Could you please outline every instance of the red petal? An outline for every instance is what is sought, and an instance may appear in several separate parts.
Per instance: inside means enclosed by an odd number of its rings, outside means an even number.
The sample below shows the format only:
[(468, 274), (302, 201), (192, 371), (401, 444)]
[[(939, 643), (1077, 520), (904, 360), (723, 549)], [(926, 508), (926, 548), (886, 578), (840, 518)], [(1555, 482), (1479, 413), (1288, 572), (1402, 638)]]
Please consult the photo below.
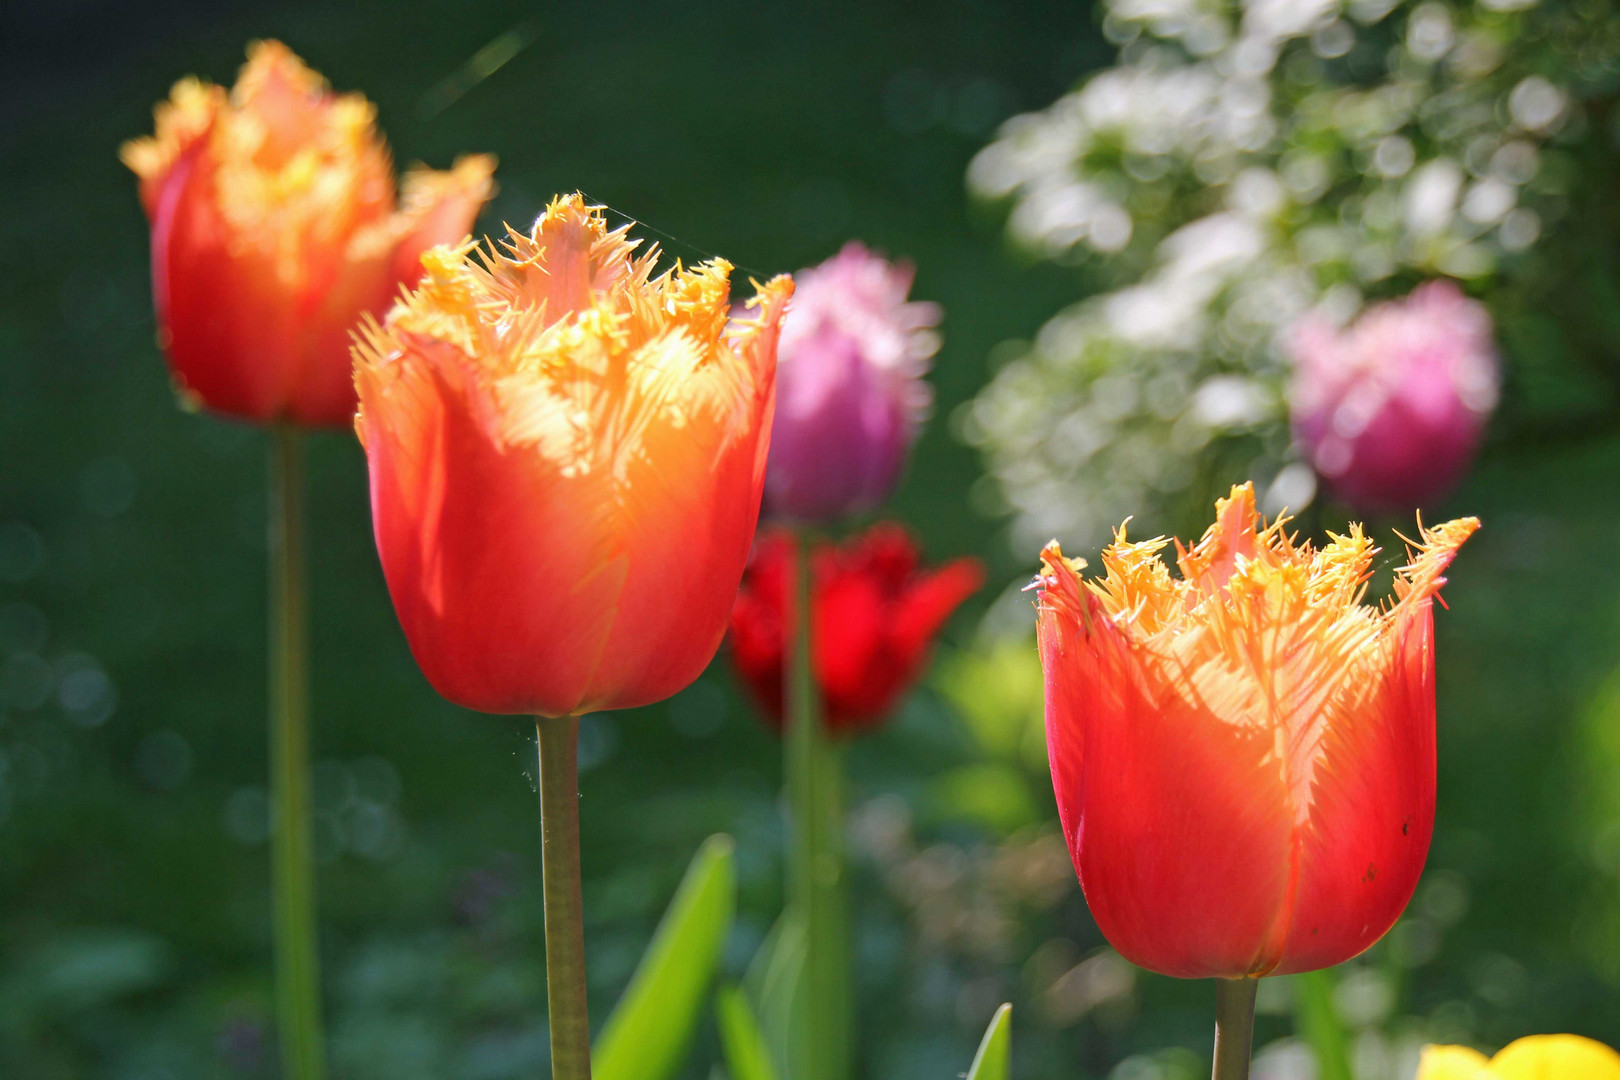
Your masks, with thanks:
[(1431, 611), (1426, 603), (1413, 610), (1396, 632), (1390, 671), (1382, 673), (1383, 684), (1357, 714), (1331, 726), (1316, 769), (1308, 824), (1300, 835), (1298, 888), (1275, 974), (1307, 971), (1343, 962), (1370, 947), (1396, 922), (1419, 881), (1429, 847), (1434, 819), (1436, 764), (1434, 671)]

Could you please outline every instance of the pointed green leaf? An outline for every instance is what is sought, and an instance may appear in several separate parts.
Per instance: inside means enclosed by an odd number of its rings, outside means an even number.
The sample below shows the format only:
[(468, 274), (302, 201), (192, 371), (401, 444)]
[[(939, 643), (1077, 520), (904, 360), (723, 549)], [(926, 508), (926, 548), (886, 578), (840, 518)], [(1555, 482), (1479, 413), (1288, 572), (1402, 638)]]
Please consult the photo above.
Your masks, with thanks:
[(734, 842), (727, 836), (713, 836), (706, 841), (695, 856), (631, 982), (597, 1038), (592, 1056), (594, 1080), (663, 1080), (679, 1072), (696, 1027), (732, 921), (735, 904)]
[(807, 945), (804, 921), (790, 905), (779, 917), (750, 964), (743, 981), (778, 1080), (804, 1080), (808, 1075), (807, 1033), (804, 1028), (805, 956)]
[(776, 1070), (772, 1063), (771, 1052), (752, 1007), (739, 987), (728, 984), (719, 989), (716, 1000), (717, 1018), (724, 1053), (731, 1080), (776, 1080)]
[(1349, 1035), (1336, 1013), (1333, 1001), (1336, 980), (1331, 968), (1294, 975), (1296, 1028), (1312, 1050), (1317, 1062), (1317, 1076), (1323, 1080), (1353, 1080), (1349, 1056)]
[(972, 1065), (966, 1075), (966, 1080), (1008, 1080), (1010, 1063), (1010, 1026), (1011, 1004), (1003, 1004), (995, 1013), (984, 1035)]

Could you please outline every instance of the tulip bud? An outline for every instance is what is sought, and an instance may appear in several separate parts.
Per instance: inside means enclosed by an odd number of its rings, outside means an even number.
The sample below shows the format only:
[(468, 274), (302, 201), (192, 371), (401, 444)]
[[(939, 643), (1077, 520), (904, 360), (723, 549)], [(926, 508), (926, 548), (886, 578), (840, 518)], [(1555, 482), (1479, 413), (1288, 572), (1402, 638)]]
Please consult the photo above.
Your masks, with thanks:
[(156, 135), (125, 143), (120, 157), (140, 177), (140, 197), (151, 225), (152, 276), (161, 340), (182, 397), (220, 413), (261, 422), (288, 420), (305, 425), (347, 425), (356, 407), (349, 354), (350, 336), (363, 314), (382, 314), (400, 291), (420, 278), (420, 255), (427, 247), (462, 240), (491, 191), (492, 157), (463, 158), (449, 173), (415, 169), (405, 175), (397, 200), (389, 150), (375, 129), (375, 107), (359, 94), (337, 95), (282, 44), (264, 41), (253, 45), (232, 92), (187, 78), (156, 111)]
[[(936, 635), (956, 608), (981, 586), (985, 573), (976, 559), (960, 558), (937, 568), (923, 569), (916, 543), (901, 525), (883, 523), (837, 547), (823, 542), (812, 553), (812, 608), (813, 666), (829, 732), (848, 735), (873, 727), (886, 717), (924, 671)], [(775, 532), (759, 538), (733, 609), (729, 647), (734, 667), (774, 728), (781, 729), (784, 715), (784, 660), (789, 641), (790, 572), (797, 547), (787, 533)]]
[(767, 472), (765, 505), (768, 515), (791, 521), (827, 523), (884, 502), (897, 482), (911, 445), (931, 404), (931, 391), (923, 377), (940, 341), (933, 328), (941, 318), (937, 304), (907, 301), (914, 271), (907, 265), (890, 263), (852, 241), (838, 255), (798, 275), (798, 289), (782, 330), (776, 419)]
[(1289, 347), (1297, 365), (1291, 396), (1294, 435), (1333, 494), (1360, 512), (1410, 510), (1443, 498), (1460, 482), (1475, 457), (1484, 429), (1497, 401), (1499, 377), (1489, 312), (1448, 280), (1423, 284), (1404, 299), (1373, 305), (1351, 327), (1340, 331), (1320, 315), (1309, 316), (1295, 331)]

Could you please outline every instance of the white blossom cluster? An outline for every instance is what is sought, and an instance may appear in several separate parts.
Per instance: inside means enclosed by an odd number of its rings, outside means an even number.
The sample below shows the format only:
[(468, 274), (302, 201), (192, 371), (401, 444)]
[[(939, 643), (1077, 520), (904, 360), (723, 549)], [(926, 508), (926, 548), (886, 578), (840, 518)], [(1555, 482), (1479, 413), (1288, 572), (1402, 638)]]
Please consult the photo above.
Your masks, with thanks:
[(1013, 117), (971, 163), (968, 182), (976, 195), (1009, 203), (1008, 234), (1044, 258), (1092, 265), (1112, 288), (1057, 312), (1031, 342), (1009, 345), (1011, 358), (957, 418), (960, 433), (986, 453), (991, 475), (976, 493), (982, 505), (1014, 515), (1014, 541), (1022, 551), (1052, 536), (1092, 547), (1127, 514), (1160, 511), (1174, 498), (1205, 497), (1237, 478), (1265, 484), (1267, 512), (1302, 508), (1315, 494), (1314, 476), (1293, 454), (1287, 420), (1288, 362), (1278, 346), (1282, 333), (1309, 309), (1345, 322), (1370, 298), (1403, 292), (1425, 278), (1445, 275), (1483, 293), (1560, 217), (1574, 169), (1564, 148), (1592, 135), (1584, 97), (1620, 67), (1620, 41), (1606, 0), (1243, 0), (1106, 0), (1104, 31), (1119, 47), (1119, 61), (1041, 112)]

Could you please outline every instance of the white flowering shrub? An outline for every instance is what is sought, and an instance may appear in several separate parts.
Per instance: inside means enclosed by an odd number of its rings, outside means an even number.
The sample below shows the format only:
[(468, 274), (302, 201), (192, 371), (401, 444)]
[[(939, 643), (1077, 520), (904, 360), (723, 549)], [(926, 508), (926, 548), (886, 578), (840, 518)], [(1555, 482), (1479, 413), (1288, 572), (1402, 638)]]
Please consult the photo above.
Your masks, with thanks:
[(1620, 183), (1581, 162), (1590, 147), (1614, 145), (1608, 104), (1620, 74), (1620, 23), (1607, 2), (1320, 0), (1105, 0), (1104, 31), (1119, 47), (1118, 61), (1042, 111), (1012, 118), (971, 163), (968, 183), (978, 196), (1007, 203), (1009, 237), (1043, 258), (1090, 265), (1106, 289), (1056, 313), (957, 417), (963, 435), (985, 453), (991, 475), (978, 494), (1014, 517), (1015, 544), (1026, 551), (1052, 535), (1092, 546), (1129, 513), (1162, 518), (1237, 478), (1261, 483), (1268, 512), (1302, 508), (1315, 496), (1314, 476), (1292, 449), (1287, 416), (1288, 363), (1280, 338), (1311, 308), (1345, 322), (1370, 299), (1404, 292), (1428, 277), (1451, 277), (1487, 300), (1516, 277), (1549, 272), (1534, 252), (1560, 232), (1595, 227), (1570, 211), (1579, 187)]

